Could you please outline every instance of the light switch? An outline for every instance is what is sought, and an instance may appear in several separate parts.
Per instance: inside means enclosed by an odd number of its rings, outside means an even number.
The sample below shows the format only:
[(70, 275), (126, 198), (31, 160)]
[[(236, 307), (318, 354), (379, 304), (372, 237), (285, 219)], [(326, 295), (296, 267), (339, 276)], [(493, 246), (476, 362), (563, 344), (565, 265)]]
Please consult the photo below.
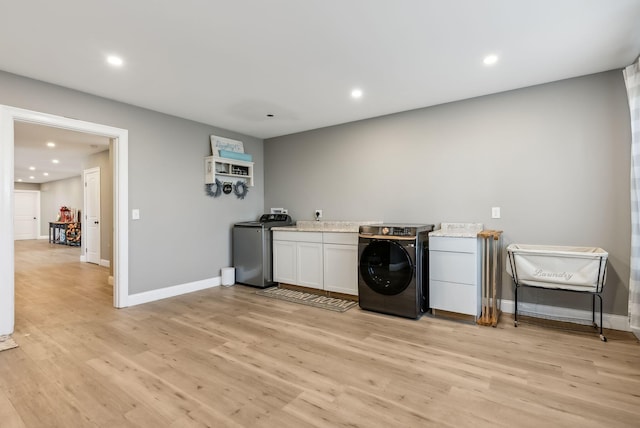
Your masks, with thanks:
[(500, 207), (492, 207), (492, 217), (493, 219), (497, 219), (501, 218), (501, 211)]
[(138, 209), (132, 209), (132, 220), (139, 220), (140, 218), (140, 210)]

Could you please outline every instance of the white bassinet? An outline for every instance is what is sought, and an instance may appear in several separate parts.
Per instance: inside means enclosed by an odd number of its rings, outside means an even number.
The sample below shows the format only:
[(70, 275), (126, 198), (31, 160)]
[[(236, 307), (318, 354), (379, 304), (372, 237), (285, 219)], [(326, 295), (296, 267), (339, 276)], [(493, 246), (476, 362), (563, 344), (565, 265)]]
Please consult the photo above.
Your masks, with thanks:
[(515, 286), (515, 294), (514, 324), (517, 328), (518, 287), (523, 286), (588, 293), (592, 294), (593, 298), (592, 313), (592, 320), (595, 328), (595, 300), (597, 295), (600, 301), (600, 336), (602, 340), (607, 341), (602, 332), (602, 299), (601, 295), (606, 279), (606, 272), (608, 253), (601, 248), (593, 247), (548, 246), (536, 245), (510, 244), (507, 248), (507, 273), (513, 278)]

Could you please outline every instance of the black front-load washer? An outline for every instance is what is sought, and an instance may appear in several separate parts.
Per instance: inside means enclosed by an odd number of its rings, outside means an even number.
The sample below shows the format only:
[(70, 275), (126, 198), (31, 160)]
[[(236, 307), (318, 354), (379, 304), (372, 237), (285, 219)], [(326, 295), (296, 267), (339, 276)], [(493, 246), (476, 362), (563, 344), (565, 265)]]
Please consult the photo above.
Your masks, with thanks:
[(362, 225), (359, 230), (358, 277), (359, 305), (362, 309), (416, 319), (428, 310), (428, 233), (434, 229), (433, 225), (398, 224)]

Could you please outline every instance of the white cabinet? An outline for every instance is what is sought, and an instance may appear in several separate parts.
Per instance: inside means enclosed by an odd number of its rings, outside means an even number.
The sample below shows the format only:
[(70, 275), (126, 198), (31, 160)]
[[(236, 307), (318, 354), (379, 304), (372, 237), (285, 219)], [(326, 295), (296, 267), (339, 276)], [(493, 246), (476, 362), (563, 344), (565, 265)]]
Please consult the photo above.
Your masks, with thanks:
[(273, 231), (273, 273), (274, 281), (295, 285), (323, 289), (323, 263), (322, 240), (322, 232)]
[(358, 295), (358, 278), (357, 274), (358, 264), (357, 244), (358, 240), (356, 233), (324, 233), (323, 240), (324, 264), (324, 289), (330, 291), (352, 295)]
[(281, 231), (275, 230), (273, 234), (273, 281), (353, 295), (358, 295), (357, 274), (357, 233), (333, 232), (313, 232)]
[(247, 186), (252, 187), (254, 186), (253, 176), (254, 162), (215, 157), (217, 156), (209, 156), (205, 158), (205, 184), (210, 184), (215, 183), (215, 179), (217, 178), (221, 181), (237, 179), (245, 179)]
[(432, 309), (452, 312), (479, 317), (481, 313), (481, 280), (479, 242), (477, 238), (449, 237), (429, 237), (429, 304)]
[(314, 242), (297, 242), (296, 249), (297, 261), (296, 265), (297, 271), (297, 284), (306, 287), (319, 289), (323, 289), (323, 247), (322, 243)]
[(287, 283), (291, 284), (295, 284), (297, 280), (296, 267), (296, 242), (291, 241), (279, 240), (272, 240), (273, 249), (272, 253), (273, 263), (273, 277), (274, 281)]

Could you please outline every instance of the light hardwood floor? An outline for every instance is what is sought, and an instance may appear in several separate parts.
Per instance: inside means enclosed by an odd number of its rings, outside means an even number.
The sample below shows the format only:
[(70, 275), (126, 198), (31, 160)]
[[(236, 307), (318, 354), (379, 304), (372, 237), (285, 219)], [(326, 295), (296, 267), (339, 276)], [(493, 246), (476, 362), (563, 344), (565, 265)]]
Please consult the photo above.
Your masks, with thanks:
[(341, 314), (257, 296), (254, 289), (242, 286), (221, 287), (126, 309), (113, 309), (107, 268), (78, 263), (79, 249), (51, 245), (44, 241), (21, 241), (16, 243), (16, 331), (13, 337), (21, 347), (0, 353), (0, 427), (369, 427), (640, 427), (640, 346), (630, 333), (607, 331), (608, 343), (601, 342), (595, 332), (565, 331), (527, 322), (515, 329), (506, 315), (496, 329), (428, 317), (415, 321), (353, 309)]

